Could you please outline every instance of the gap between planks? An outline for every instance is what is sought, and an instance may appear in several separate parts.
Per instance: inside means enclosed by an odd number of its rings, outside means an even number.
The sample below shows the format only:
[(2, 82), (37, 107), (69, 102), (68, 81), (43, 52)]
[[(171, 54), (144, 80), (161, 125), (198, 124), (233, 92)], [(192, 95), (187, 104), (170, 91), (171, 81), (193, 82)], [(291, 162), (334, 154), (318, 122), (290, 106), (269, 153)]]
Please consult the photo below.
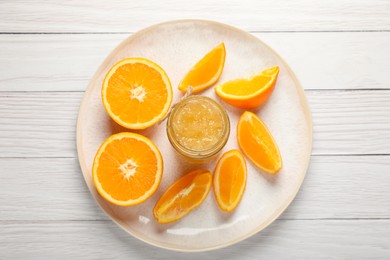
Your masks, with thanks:
[[(22, 160), (27, 159), (78, 159), (78, 156), (51, 156), (53, 157), (47, 156), (30, 156), (32, 157), (22, 156), (19, 157), (15, 156), (0, 156), (0, 159), (18, 159)], [(390, 154), (311, 154), (311, 157), (366, 157), (385, 156), (390, 156)]]
[[(304, 89), (305, 92), (348, 92), (369, 91), (388, 91), (390, 90), (390, 86), (387, 88), (363, 88), (343, 89), (331, 89), (333, 88), (325, 89), (317, 88)], [(6, 90), (1, 90), (0, 88), (0, 94), (4, 94), (11, 93), (9, 94), (16, 93), (23, 93), (27, 94), (32, 93), (30, 94), (39, 93), (49, 93), (47, 94), (54, 93), (85, 93), (85, 91), (81, 90), (49, 90), (51, 91), (45, 90), (38, 91), (18, 90), (10, 90), (12, 91)]]
[[(61, 220), (32, 220), (27, 219), (23, 220), (0, 220), (0, 225), (13, 225), (18, 224), (22, 225), (27, 224), (25, 225), (36, 224), (51, 224), (72, 223), (82, 223), (86, 222), (97, 223), (101, 223), (114, 222), (110, 219), (83, 219)], [(388, 218), (279, 218), (273, 221), (316, 221), (320, 222), (335, 221), (390, 221), (390, 217)]]
[[(276, 31), (258, 30), (248, 30), (245, 32), (252, 33), (271, 33), (269, 34), (276, 33), (367, 33), (390, 32), (390, 30), (280, 30)], [(137, 32), (137, 31), (110, 32), (54, 32), (56, 31), (50, 32), (6, 32), (2, 31), (4, 32), (0, 32), (0, 35), (75, 35), (84, 35), (89, 34), (94, 35), (115, 34), (124, 35), (133, 34)]]

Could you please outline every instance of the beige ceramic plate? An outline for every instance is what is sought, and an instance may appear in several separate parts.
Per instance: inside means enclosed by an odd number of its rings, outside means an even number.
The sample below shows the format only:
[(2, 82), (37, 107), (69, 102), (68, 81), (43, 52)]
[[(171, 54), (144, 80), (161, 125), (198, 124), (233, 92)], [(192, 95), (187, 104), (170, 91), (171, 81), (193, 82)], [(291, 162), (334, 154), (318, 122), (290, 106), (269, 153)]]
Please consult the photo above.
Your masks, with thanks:
[[(80, 108), (77, 129), (77, 145), (80, 164), (86, 182), (90, 191), (103, 210), (121, 227), (132, 235), (148, 243), (160, 247), (180, 251), (204, 251), (223, 247), (234, 244), (259, 232), (271, 223), (286, 209), (297, 193), (304, 179), (310, 158), (312, 138), (312, 125), (310, 112), (302, 87), (291, 70), (281, 57), (260, 40), (241, 30), (215, 22), (195, 20), (183, 20), (155, 25), (132, 35), (124, 41), (107, 57), (90, 82)], [(269, 175), (258, 170), (248, 161), (248, 176), (246, 190), (240, 205), (232, 214), (223, 213), (219, 210), (212, 191), (202, 205), (178, 222), (166, 225), (159, 225), (152, 216), (152, 209), (157, 199), (173, 181), (193, 169), (200, 168), (214, 169), (215, 161), (207, 165), (194, 165), (186, 162), (176, 155), (167, 138), (164, 123), (144, 131), (138, 131), (153, 140), (162, 152), (164, 161), (164, 175), (160, 186), (155, 194), (144, 203), (131, 207), (119, 207), (106, 202), (95, 190), (91, 176), (91, 167), (95, 153), (100, 145), (108, 136), (121, 131), (129, 131), (119, 126), (110, 119), (103, 107), (100, 93), (102, 81), (110, 67), (123, 58), (132, 57), (145, 57), (155, 62), (164, 68), (170, 78), (174, 91), (174, 102), (178, 101), (182, 95), (177, 89), (177, 85), (189, 69), (205, 54), (221, 42), (225, 43), (227, 53), (225, 67), (220, 82), (252, 74), (276, 65), (281, 67), (275, 90), (268, 103), (260, 109), (253, 111), (261, 117), (268, 126), (279, 146), (283, 161), (283, 169), (276, 175)], [(220, 101), (211, 88), (202, 94), (219, 100), (228, 112), (231, 122), (231, 134), (224, 151), (238, 148), (235, 127), (239, 117), (243, 111), (232, 107)]]

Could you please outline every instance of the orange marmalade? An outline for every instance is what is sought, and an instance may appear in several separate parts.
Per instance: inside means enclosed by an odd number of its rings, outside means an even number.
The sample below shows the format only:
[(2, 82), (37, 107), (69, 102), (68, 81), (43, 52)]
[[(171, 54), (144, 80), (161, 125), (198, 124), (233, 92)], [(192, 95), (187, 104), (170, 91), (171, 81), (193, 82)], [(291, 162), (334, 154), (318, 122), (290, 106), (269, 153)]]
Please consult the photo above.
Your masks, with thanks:
[(211, 158), (219, 152), (224, 146), (228, 139), (230, 131), (230, 123), (226, 112), (220, 104), (210, 98), (196, 95), (186, 98), (175, 106), (170, 115), (167, 124), (167, 132), (169, 140), (177, 152), (187, 158), (200, 161)]

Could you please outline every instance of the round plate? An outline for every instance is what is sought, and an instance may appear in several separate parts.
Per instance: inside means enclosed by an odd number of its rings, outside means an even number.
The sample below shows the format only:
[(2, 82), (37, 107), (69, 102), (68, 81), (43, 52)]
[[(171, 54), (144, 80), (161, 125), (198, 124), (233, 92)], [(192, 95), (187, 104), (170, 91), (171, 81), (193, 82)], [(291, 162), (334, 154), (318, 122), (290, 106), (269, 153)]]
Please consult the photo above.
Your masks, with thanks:
[[(312, 125), (310, 111), (302, 88), (294, 74), (283, 59), (269, 47), (257, 38), (243, 31), (220, 23), (198, 20), (182, 20), (155, 25), (134, 34), (122, 42), (106, 59), (91, 80), (82, 102), (80, 109), (77, 127), (77, 145), (79, 160), (84, 177), (91, 193), (103, 210), (121, 227), (135, 237), (155, 246), (180, 251), (204, 251), (224, 247), (238, 242), (262, 230), (279, 216), (291, 202), (297, 193), (304, 179), (310, 158), (312, 139)], [(277, 65), (281, 68), (274, 92), (269, 101), (262, 107), (254, 111), (267, 124), (279, 147), (283, 161), (283, 168), (276, 176), (264, 173), (257, 169), (247, 160), (248, 173), (246, 190), (239, 206), (231, 213), (224, 213), (219, 209), (212, 190), (202, 205), (180, 220), (171, 224), (162, 225), (157, 223), (152, 214), (153, 207), (157, 200), (170, 185), (181, 176), (194, 169), (205, 168), (214, 170), (216, 160), (208, 164), (190, 164), (177, 155), (167, 139), (165, 122), (142, 131), (135, 131), (152, 139), (161, 151), (164, 161), (164, 172), (162, 182), (154, 195), (142, 204), (130, 207), (121, 207), (113, 205), (103, 199), (94, 188), (91, 172), (94, 156), (100, 145), (106, 138), (115, 133), (129, 130), (121, 127), (111, 120), (104, 110), (101, 100), (101, 90), (102, 82), (110, 67), (122, 59), (129, 57), (145, 57), (159, 64), (167, 73), (172, 83), (174, 94), (173, 102), (178, 102), (183, 95), (177, 89), (178, 83), (191, 67), (208, 52), (223, 41), (226, 45), (226, 60), (224, 70), (219, 82), (224, 82), (235, 78), (247, 76)], [(201, 94), (212, 98), (220, 102), (228, 112), (231, 123), (231, 132), (229, 140), (222, 153), (232, 149), (238, 149), (236, 138), (236, 125), (243, 110), (227, 105), (216, 96), (214, 89), (210, 88)]]

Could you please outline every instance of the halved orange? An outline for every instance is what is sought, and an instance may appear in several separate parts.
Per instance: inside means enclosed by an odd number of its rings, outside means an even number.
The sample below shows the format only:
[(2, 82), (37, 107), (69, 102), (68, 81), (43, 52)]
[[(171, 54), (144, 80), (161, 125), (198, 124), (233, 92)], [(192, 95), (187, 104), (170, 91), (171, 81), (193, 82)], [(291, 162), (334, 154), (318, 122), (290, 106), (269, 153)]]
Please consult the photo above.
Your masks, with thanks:
[(214, 172), (214, 179), (213, 183), (214, 189), (214, 193), (218, 204), (221, 210), (229, 212), (233, 211), (237, 207), (241, 200), (245, 190), (246, 184), (246, 180), (247, 172), (245, 159), (239, 150), (230, 150), (222, 155), (218, 162)]
[(168, 77), (164, 70), (157, 64), (144, 58), (127, 58), (119, 62), (112, 67), (107, 74), (104, 80), (102, 88), (102, 101), (105, 108), (110, 117), (121, 126), (132, 129), (144, 129), (151, 126), (159, 121), (167, 114), (172, 102), (172, 88)]
[(268, 173), (273, 174), (277, 173), (282, 167), (282, 159), (277, 145), (267, 127), (261, 119), (253, 113), (246, 111), (240, 117), (237, 127), (237, 138), (239, 146), (243, 152), (252, 162), (256, 166), (261, 170)]
[(160, 225), (173, 222), (182, 218), (195, 208), (202, 204), (202, 203), (206, 198), (210, 190), (212, 183), (212, 174), (207, 170), (196, 170), (187, 174), (179, 179), (168, 188), (166, 192), (162, 195), (156, 204), (153, 211), (154, 216)]
[(224, 43), (221, 43), (208, 53), (192, 67), (179, 84), (178, 89), (183, 92), (187, 92), (189, 86), (191, 86), (193, 93), (199, 92), (211, 86), (216, 82), (217, 82), (221, 75), (224, 67), (226, 53)]
[(278, 66), (263, 71), (262, 72), (247, 79), (237, 79), (223, 83), (215, 87), (215, 90), (218, 96), (227, 103), (234, 106), (241, 108), (254, 108), (259, 106), (265, 103), (270, 97), (273, 92), (279, 71), (279, 67)]
[(141, 135), (127, 132), (123, 132), (111, 136), (101, 145), (94, 159), (92, 171), (94, 184), (100, 195), (108, 201), (116, 205), (123, 206), (130, 206), (138, 204), (144, 201), (152, 195), (157, 189), (161, 181), (163, 170), (163, 160), (159, 150), (151, 140)]

